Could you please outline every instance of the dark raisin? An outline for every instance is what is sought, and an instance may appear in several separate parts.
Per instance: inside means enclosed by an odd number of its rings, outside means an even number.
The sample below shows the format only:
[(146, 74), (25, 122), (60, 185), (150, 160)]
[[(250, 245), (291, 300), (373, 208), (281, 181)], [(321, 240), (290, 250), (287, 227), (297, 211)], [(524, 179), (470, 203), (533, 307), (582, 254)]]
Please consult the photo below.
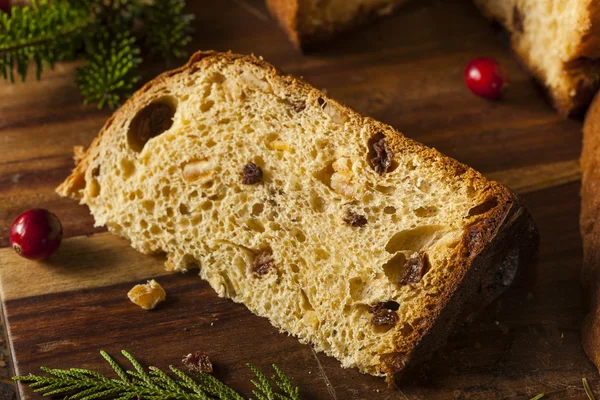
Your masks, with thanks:
[(294, 111), (299, 112), (303, 111), (306, 107), (306, 103), (305, 100), (299, 99), (289, 99), (288, 101), (291, 106), (294, 110)]
[(399, 305), (397, 302), (393, 301), (388, 301), (384, 302), (379, 302), (374, 305), (369, 307), (369, 311), (374, 314), (375, 313), (383, 309), (391, 310), (396, 311), (399, 309)]
[(343, 219), (346, 223), (354, 227), (362, 227), (366, 225), (368, 221), (366, 217), (363, 215), (358, 214), (353, 211), (349, 211), (345, 217)]
[(369, 310), (373, 315), (371, 322), (374, 326), (394, 326), (398, 323), (399, 319), (398, 315), (396, 312), (399, 308), (399, 304), (394, 301), (389, 301), (385, 302), (379, 302), (374, 305), (369, 307)]
[(253, 162), (250, 162), (243, 167), (242, 179), (242, 183), (248, 185), (253, 185), (261, 182), (263, 178), (263, 172), (261, 168)]
[(418, 283), (427, 271), (428, 267), (428, 261), (426, 253), (416, 253), (411, 256), (406, 262), (404, 266), (404, 271), (400, 279), (399, 284), (401, 285), (405, 285), (414, 283)]
[(326, 101), (322, 98), (320, 96), (317, 100), (320, 107), (323, 108), (325, 107)]
[(395, 311), (383, 308), (371, 313), (373, 313), (373, 318), (372, 316), (371, 323), (375, 326), (395, 326), (399, 321), (398, 315)]
[(182, 362), (188, 369), (189, 371), (194, 372), (213, 373), (213, 365), (209, 358), (208, 354), (204, 352), (198, 351), (197, 352), (191, 353), (183, 357)]
[(271, 268), (275, 266), (274, 261), (272, 254), (266, 251), (262, 251), (257, 254), (251, 266), (252, 272), (258, 275), (265, 275)]
[(383, 133), (378, 133), (369, 139), (369, 162), (371, 166), (379, 175), (383, 175), (391, 169), (392, 165), (393, 153), (387, 144), (385, 136)]

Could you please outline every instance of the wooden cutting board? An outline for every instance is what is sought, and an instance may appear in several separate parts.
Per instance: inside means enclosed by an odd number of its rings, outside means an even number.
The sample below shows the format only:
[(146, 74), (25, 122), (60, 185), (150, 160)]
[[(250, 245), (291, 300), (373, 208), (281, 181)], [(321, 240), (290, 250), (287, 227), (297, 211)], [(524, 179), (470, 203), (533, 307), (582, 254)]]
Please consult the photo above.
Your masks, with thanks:
[[(276, 25), (270, 20), (261, 0), (189, 1), (196, 16), (196, 33), (191, 49), (215, 49), (258, 54), (286, 71), (299, 75), (349, 106), (392, 125), (408, 135), (466, 163), (522, 193), (541, 231), (540, 263), (524, 271), (510, 290), (476, 321), (455, 334), (444, 351), (422, 367), (415, 368), (391, 391), (378, 379), (340, 368), (337, 362), (271, 327), (266, 320), (252, 315), (242, 306), (220, 298), (194, 273), (170, 275), (162, 270), (162, 260), (134, 252), (126, 242), (95, 228), (87, 209), (52, 192), (72, 167), (72, 145), (89, 144), (111, 112), (83, 106), (74, 81), (75, 64), (65, 62), (43, 76), (42, 81), (0, 85), (0, 247), (0, 286), (5, 326), (12, 364), (10, 373), (25, 374), (38, 371), (38, 366), (63, 367), (79, 366), (109, 372), (99, 354), (100, 348), (115, 354), (126, 348), (146, 363), (162, 367), (179, 363), (183, 354), (200, 349), (209, 352), (218, 367), (218, 376), (249, 396), (247, 361), (268, 372), (274, 362), (288, 373), (306, 399), (527, 399), (543, 391), (548, 399), (586, 399), (580, 380), (585, 376), (600, 393), (598, 373), (581, 350), (579, 331), (582, 315), (579, 281), (581, 247), (578, 229), (581, 122), (562, 119), (551, 110), (505, 47), (503, 38), (467, 0), (445, 1), (428, 0), (414, 1), (395, 16), (339, 40), (321, 53), (305, 56), (296, 53)], [(67, 238), (58, 253), (43, 264), (18, 258), (8, 247), (8, 226), (19, 213), (34, 206), (52, 209), (62, 220)], [(511, 74), (511, 85), (504, 101), (490, 102), (471, 95), (463, 85), (462, 70), (470, 59), (482, 56), (496, 57)], [(146, 312), (129, 303), (125, 293), (135, 284), (155, 276), (168, 292), (168, 300), (154, 311)], [(162, 70), (160, 65), (150, 65), (145, 73), (148, 78)], [(39, 398), (23, 387), (18, 388), (22, 399)]]

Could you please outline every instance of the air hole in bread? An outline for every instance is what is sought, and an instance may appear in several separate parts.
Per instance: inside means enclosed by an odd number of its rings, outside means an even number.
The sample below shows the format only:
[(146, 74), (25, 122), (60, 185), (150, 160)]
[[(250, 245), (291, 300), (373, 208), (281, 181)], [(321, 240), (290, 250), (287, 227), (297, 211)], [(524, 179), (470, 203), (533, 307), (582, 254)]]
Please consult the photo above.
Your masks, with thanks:
[(421, 179), (420, 178), (416, 185), (419, 190), (424, 193), (429, 194), (431, 193), (431, 186), (428, 182)]
[(438, 211), (439, 211), (437, 207), (433, 206), (427, 206), (425, 207), (420, 207), (414, 210), (414, 213), (417, 217), (422, 218), (426, 218), (431, 217), (437, 215)]
[(403, 274), (405, 264), (407, 259), (404, 253), (398, 252), (390, 259), (383, 265), (384, 272), (390, 283), (394, 284), (400, 281)]
[(98, 196), (100, 193), (100, 185), (99, 181), (95, 178), (92, 178), (88, 184), (86, 190), (87, 188), (87, 192), (88, 196), (93, 198)]
[(386, 246), (386, 251), (391, 254), (394, 254), (400, 251), (407, 251), (411, 253), (418, 252), (432, 242), (443, 228), (437, 225), (424, 225), (413, 229), (405, 230), (398, 232), (391, 237)]
[(325, 211), (326, 205), (326, 201), (320, 196), (316, 193), (312, 192), (310, 196), (310, 204), (312, 209), (317, 212), (321, 213)]
[(252, 215), (257, 216), (261, 214), (262, 213), (264, 209), (264, 205), (261, 203), (254, 203), (252, 207), (252, 212), (251, 210)]
[(318, 247), (315, 251), (315, 255), (317, 260), (322, 260), (320, 261), (327, 260), (331, 257), (330, 256), (329, 252), (323, 249), (319, 248)]
[(208, 99), (200, 105), (200, 111), (202, 111), (204, 113), (208, 112), (214, 105), (214, 101), (209, 99)]
[(126, 158), (125, 158), (120, 161), (120, 163), (121, 171), (124, 179), (128, 179), (130, 177), (135, 173), (136, 169), (135, 164), (130, 160)]
[(294, 228), (292, 231), (292, 235), (295, 237), (298, 242), (303, 243), (306, 241), (306, 235), (300, 229)]
[(270, 222), (269, 225), (269, 229), (273, 231), (278, 231), (282, 229), (280, 225), (276, 222)]
[(179, 206), (179, 212), (181, 215), (185, 215), (189, 214), (189, 210), (187, 205), (183, 203), (182, 202)]
[(487, 213), (489, 211), (494, 208), (498, 205), (498, 202), (496, 198), (491, 198), (480, 204), (474, 207), (469, 210), (468, 215), (470, 217)]
[(330, 162), (324, 167), (320, 170), (313, 174), (314, 177), (329, 188), (331, 184), (331, 178), (335, 171), (333, 167), (333, 162)]
[(302, 309), (312, 311), (314, 311), (314, 308), (309, 299), (307, 295), (304, 290), (301, 289), (302, 301), (301, 305)]
[(383, 212), (386, 214), (392, 215), (396, 214), (397, 210), (395, 207), (391, 206), (386, 206), (385, 208), (384, 206)]
[(177, 109), (177, 100), (171, 96), (163, 96), (145, 107), (138, 112), (133, 119), (130, 124), (127, 135), (127, 142), (130, 148), (136, 152), (140, 152), (148, 141), (170, 129), (173, 123), (173, 118)]
[(262, 233), (266, 230), (265, 229), (264, 226), (260, 220), (254, 219), (248, 219), (246, 223), (246, 226), (250, 229), (257, 232)]
[(395, 191), (395, 188), (381, 185), (376, 185), (374, 189), (381, 193), (386, 195), (391, 194)]
[(349, 292), (350, 296), (353, 301), (359, 302), (363, 301), (365, 292), (365, 288), (367, 284), (363, 279), (358, 277), (350, 279), (349, 284)]
[(152, 200), (145, 200), (141, 202), (142, 207), (149, 213), (152, 213), (154, 209), (155, 205), (155, 202)]

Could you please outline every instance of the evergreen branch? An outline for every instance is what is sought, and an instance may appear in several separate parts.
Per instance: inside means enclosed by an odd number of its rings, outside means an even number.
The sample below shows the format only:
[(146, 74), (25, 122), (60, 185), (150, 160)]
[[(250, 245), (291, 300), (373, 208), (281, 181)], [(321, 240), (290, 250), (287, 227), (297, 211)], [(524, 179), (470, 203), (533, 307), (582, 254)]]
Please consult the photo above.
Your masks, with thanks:
[[(48, 396), (62, 395), (65, 400), (85, 400), (104, 399), (127, 400), (143, 399), (148, 400), (244, 400), (244, 397), (209, 374), (201, 373), (194, 375), (195, 379), (174, 366), (169, 367), (175, 378), (155, 367), (149, 367), (147, 371), (132, 355), (125, 351), (121, 351), (133, 367), (133, 371), (123, 369), (107, 352), (101, 351), (101, 354), (120, 379), (110, 378), (91, 370), (76, 368), (67, 369), (39, 368), (48, 375), (36, 375), (16, 376), (12, 379), (27, 384), (36, 392)], [(276, 392), (267, 377), (255, 367), (249, 364), (249, 368), (253, 371), (259, 382), (253, 382), (258, 390), (253, 392), (259, 400), (299, 400), (299, 391), (279, 368), (273, 365), (276, 375), (273, 380), (282, 393)]]
[(159, 55), (167, 62), (186, 56), (186, 47), (191, 39), (191, 22), (195, 16), (184, 13), (185, 0), (30, 0), (30, 5), (22, 7), (11, 7), (11, 14), (0, 13), (0, 72), (4, 78), (14, 82), (16, 73), (22, 80), (26, 79), (30, 62), (35, 64), (38, 80), (43, 69), (53, 67), (56, 62), (73, 58), (81, 53), (87, 64), (76, 71), (76, 82), (84, 98), (84, 103), (98, 102), (99, 109), (106, 105), (112, 108), (118, 106), (123, 98), (132, 93), (140, 79), (138, 71), (141, 60), (140, 44), (145, 44), (151, 54)]
[(146, 47), (150, 49), (152, 55), (157, 55), (169, 63), (175, 58), (182, 58), (187, 56), (186, 47), (191, 40), (191, 34), (192, 30), (191, 23), (195, 16), (191, 14), (184, 14), (185, 0), (156, 0), (151, 4), (140, 9), (139, 16), (144, 26), (145, 42)]
[(86, 47), (89, 51), (86, 55), (87, 65), (77, 69), (76, 82), (84, 98), (84, 103), (98, 102), (98, 108), (102, 108), (106, 104), (111, 108), (117, 107), (123, 97), (130, 95), (140, 78), (137, 72), (138, 67), (141, 62), (140, 51), (135, 42), (135, 38), (126, 32), (120, 32), (113, 35), (106, 31), (101, 31), (87, 38)]
[(26, 77), (28, 64), (32, 60), (36, 66), (36, 74), (39, 79), (44, 65), (51, 67), (58, 61), (73, 58), (76, 50), (81, 46), (83, 34), (92, 22), (92, 18), (85, 8), (72, 6), (66, 0), (56, 0), (51, 3), (47, 0), (32, 0), (30, 6), (11, 8), (11, 14), (0, 13), (0, 69), (5, 79), (9, 79), (13, 82), (15, 69), (23, 81)]

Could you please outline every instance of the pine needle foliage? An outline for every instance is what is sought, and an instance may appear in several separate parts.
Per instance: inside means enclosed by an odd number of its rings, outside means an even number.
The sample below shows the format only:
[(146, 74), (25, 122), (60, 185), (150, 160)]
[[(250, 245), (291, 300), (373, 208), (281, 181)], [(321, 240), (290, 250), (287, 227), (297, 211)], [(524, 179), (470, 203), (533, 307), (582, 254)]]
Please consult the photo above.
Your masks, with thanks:
[(36, 64), (36, 74), (39, 79), (43, 67), (51, 67), (58, 61), (72, 58), (76, 50), (81, 47), (83, 34), (91, 23), (92, 17), (84, 7), (74, 6), (62, 0), (55, 1), (51, 4), (48, 0), (34, 0), (29, 7), (11, 7), (11, 14), (5, 13), (0, 13), (0, 69), (4, 77), (14, 81), (14, 72), (15, 68), (22, 81), (26, 79), (28, 65), (31, 60)]
[[(16, 376), (12, 379), (27, 384), (36, 392), (48, 396), (63, 396), (67, 400), (88, 400), (101, 399), (134, 400), (138, 399), (151, 400), (246, 400), (244, 397), (211, 375), (203, 373), (190, 375), (175, 367), (170, 366), (171, 375), (155, 367), (149, 367), (147, 371), (131, 354), (123, 350), (122, 353), (133, 366), (133, 370), (125, 370), (105, 351), (100, 352), (119, 378), (110, 378), (90, 370), (77, 368), (65, 369), (40, 368), (46, 375), (37, 375)], [(274, 365), (276, 374), (272, 379), (279, 390), (274, 389), (268, 378), (254, 366), (247, 364), (255, 374), (258, 381), (252, 381), (257, 389), (253, 392), (258, 400), (299, 400), (299, 390), (281, 370)]]
[(191, 23), (195, 17), (191, 14), (185, 15), (184, 12), (185, 2), (182, 0), (172, 0), (168, 1), (156, 1), (152, 4), (141, 9), (140, 18), (145, 28), (145, 45), (153, 55), (159, 56), (168, 63), (172, 62), (174, 58), (181, 58), (185, 56), (185, 48), (191, 39), (190, 32)]
[(117, 107), (123, 99), (131, 94), (140, 80), (139, 68), (142, 61), (142, 47), (151, 55), (169, 61), (186, 56), (186, 47), (191, 40), (191, 25), (194, 16), (184, 12), (185, 0), (31, 0), (28, 6), (11, 8), (11, 13), (0, 13), (0, 71), (4, 78), (14, 82), (15, 75), (25, 81), (29, 65), (32, 61), (36, 67), (36, 75), (39, 80), (44, 69), (53, 67), (56, 62), (73, 59), (80, 56), (86, 61), (85, 65), (77, 70), (76, 82), (86, 103), (98, 102), (99, 109), (107, 105), (111, 108)]
[(76, 76), (76, 82), (84, 99), (85, 104), (97, 102), (99, 108), (103, 108), (106, 103), (111, 109), (118, 106), (122, 98), (130, 94), (134, 89), (136, 84), (140, 79), (138, 68), (141, 62), (140, 50), (136, 43), (136, 39), (127, 32), (121, 32), (111, 35), (101, 31), (95, 38), (89, 41), (87, 47), (92, 50), (85, 55), (86, 65), (77, 69)]

